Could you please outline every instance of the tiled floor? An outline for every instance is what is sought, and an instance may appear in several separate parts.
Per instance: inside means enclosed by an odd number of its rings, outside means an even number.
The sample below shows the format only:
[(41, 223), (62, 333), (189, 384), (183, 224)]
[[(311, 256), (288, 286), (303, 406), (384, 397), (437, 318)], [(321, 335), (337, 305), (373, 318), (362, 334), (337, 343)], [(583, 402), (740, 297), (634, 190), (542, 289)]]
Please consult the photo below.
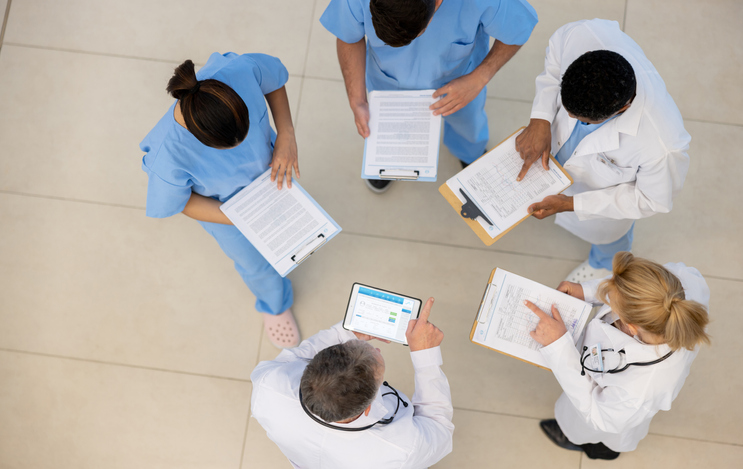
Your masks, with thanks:
[[(662, 261), (683, 261), (700, 269), (710, 283), (713, 345), (702, 351), (672, 411), (656, 416), (649, 435), (634, 452), (605, 465), (554, 447), (539, 432), (537, 420), (549, 416), (560, 389), (551, 374), (469, 344), (467, 333), (489, 271), (497, 265), (553, 286), (588, 252), (588, 246), (547, 221), (529, 220), (489, 249), (480, 243), (437, 193), (437, 183), (398, 183), (384, 196), (373, 196), (357, 178), (363, 142), (355, 131), (335, 55), (334, 38), (316, 22), (329, 0), (129, 0), (0, 0), (0, 15), (9, 10), (0, 59), (0, 468), (285, 468), (289, 464), (249, 414), (250, 372), (258, 361), (278, 354), (265, 338), (252, 297), (214, 241), (186, 216), (157, 221), (144, 216), (146, 176), (140, 169), (139, 142), (171, 102), (163, 89), (175, 65), (188, 57), (202, 64), (212, 51), (263, 52), (281, 57), (291, 76), (287, 86), (297, 130), (303, 185), (344, 228), (344, 233), (293, 273), (298, 321), (306, 337), (340, 320), (352, 280), (437, 299), (432, 318), (447, 334), (442, 348), (455, 406), (455, 449), (436, 468), (740, 467), (743, 460), (743, 379), (740, 372), (743, 289), (743, 212), (740, 208), (743, 135), (743, 29), (743, 3), (735, 0), (669, 0), (533, 0), (541, 20), (530, 41), (491, 83), (487, 106), (493, 143), (527, 122), (533, 90), (548, 36), (559, 26), (575, 19), (600, 17), (618, 20), (657, 66), (684, 115), (692, 139), (690, 176), (672, 212), (637, 223), (635, 253)], [(413, 383), (406, 349), (385, 345), (389, 380), (410, 395)], [(442, 148), (440, 182), (456, 172), (459, 164)]]

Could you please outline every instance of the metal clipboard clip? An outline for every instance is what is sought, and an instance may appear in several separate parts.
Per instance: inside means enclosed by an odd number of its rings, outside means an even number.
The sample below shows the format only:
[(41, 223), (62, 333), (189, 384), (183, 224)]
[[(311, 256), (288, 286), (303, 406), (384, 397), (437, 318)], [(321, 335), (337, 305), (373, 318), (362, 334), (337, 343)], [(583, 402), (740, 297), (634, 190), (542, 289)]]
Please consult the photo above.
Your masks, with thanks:
[[(493, 284), (488, 284), (488, 285), (483, 296), (477, 316), (477, 322), (483, 324), (487, 323), (490, 319), (494, 298), (490, 298), (490, 301), (487, 301), (492, 288), (494, 295), (497, 290), (497, 286)], [(483, 318), (483, 313), (484, 311), (486, 314)]]
[(402, 180), (417, 180), (420, 175), (420, 171), (416, 170), (402, 170), (404, 169), (393, 170), (379, 169), (379, 176), (381, 179)]
[[(293, 261), (298, 265), (300, 264), (307, 258), (323, 245), (324, 245), (327, 239), (321, 232), (316, 238), (308, 243), (290, 258)], [(295, 259), (299, 258), (299, 260)]]
[(467, 195), (460, 187), (459, 191), (464, 197), (466, 202), (462, 206), (460, 213), (462, 217), (474, 220), (479, 216), (480, 217), (491, 226), (494, 224), (485, 216), (471, 199)]

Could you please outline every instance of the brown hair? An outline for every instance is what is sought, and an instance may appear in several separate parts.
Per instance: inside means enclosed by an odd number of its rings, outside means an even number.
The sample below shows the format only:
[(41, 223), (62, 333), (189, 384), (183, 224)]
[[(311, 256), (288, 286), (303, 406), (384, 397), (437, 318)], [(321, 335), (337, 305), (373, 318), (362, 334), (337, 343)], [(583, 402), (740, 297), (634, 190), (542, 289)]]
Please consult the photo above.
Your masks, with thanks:
[(636, 258), (629, 252), (619, 252), (613, 258), (613, 277), (600, 284), (597, 296), (606, 304), (610, 304), (613, 310), (624, 322), (641, 328), (664, 339), (665, 343), (673, 350), (684, 348), (691, 350), (699, 343), (710, 343), (709, 337), (704, 330), (709, 321), (706, 308), (698, 302), (686, 299), (684, 290), (680, 280), (661, 265), (646, 259)]
[(323, 349), (315, 356), (304, 370), (300, 385), (303, 401), (309, 410), (327, 422), (336, 422), (360, 415), (373, 401), (380, 385), (378, 373), (380, 364), (368, 343), (358, 340), (353, 340)]
[(214, 148), (222, 149), (235, 147), (243, 141), (248, 133), (249, 123), (249, 115), (247, 107), (244, 102), (234, 90), (222, 82), (212, 79), (199, 81), (195, 74), (194, 65), (191, 60), (187, 60), (176, 68), (174, 74), (169, 81), (166, 90), (180, 102), (180, 109), (186, 124), (186, 128), (203, 144)]

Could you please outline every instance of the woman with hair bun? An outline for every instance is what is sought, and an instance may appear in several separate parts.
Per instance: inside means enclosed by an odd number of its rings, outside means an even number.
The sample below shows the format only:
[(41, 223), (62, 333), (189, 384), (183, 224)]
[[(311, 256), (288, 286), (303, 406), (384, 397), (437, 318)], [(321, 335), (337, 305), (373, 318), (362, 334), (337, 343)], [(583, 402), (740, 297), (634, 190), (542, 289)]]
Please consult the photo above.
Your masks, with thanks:
[(531, 336), (542, 345), (541, 352), (564, 391), (555, 405), (555, 419), (540, 422), (541, 428), (554, 443), (566, 449), (584, 451), (591, 459), (615, 459), (622, 452), (633, 451), (641, 439), (647, 435), (651, 419), (660, 410), (669, 410), (673, 401), (682, 387), (701, 343), (710, 343), (705, 328), (708, 322), (709, 288), (698, 271), (681, 263), (658, 264), (648, 260), (634, 257), (630, 252), (619, 252), (613, 258), (613, 276), (581, 283), (561, 282), (558, 290), (601, 307), (596, 316), (587, 326), (582, 344), (576, 350), (555, 305), (550, 316), (531, 303), (526, 305), (541, 319)]
[[(219, 206), (271, 167), (271, 180), (276, 181), (280, 190), (284, 182), (291, 188), (292, 171), (299, 177), (296, 141), (285, 86), (289, 74), (279, 59), (261, 54), (214, 53), (197, 74), (190, 59), (177, 67), (167, 86), (167, 92), (176, 99), (164, 116), (142, 141), (140, 147), (145, 153), (141, 168), (149, 175), (146, 213), (148, 217), (163, 218), (182, 213), (198, 221), (234, 262), (237, 271), (256, 298), (256, 309), (263, 314), (266, 332), (274, 345), (283, 348), (296, 346), (301, 338), (290, 308), (294, 302), (291, 281), (281, 277), (220, 210)], [(276, 133), (270, 126), (266, 101), (274, 118)]]

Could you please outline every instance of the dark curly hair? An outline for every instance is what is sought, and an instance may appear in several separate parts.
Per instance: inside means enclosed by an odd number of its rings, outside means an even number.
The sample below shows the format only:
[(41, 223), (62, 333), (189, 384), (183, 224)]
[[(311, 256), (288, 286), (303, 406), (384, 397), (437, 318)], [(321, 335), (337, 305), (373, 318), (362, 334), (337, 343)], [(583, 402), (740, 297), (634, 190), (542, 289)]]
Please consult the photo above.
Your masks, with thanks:
[(410, 44), (427, 26), (435, 11), (435, 0), (370, 0), (370, 7), (373, 26), (378, 37), (388, 45), (394, 47), (400, 47)]
[(622, 108), (634, 97), (636, 90), (636, 79), (634, 71), (629, 62), (618, 53), (607, 50), (597, 50), (584, 53), (568, 67), (562, 78), (561, 87), (561, 99), (566, 110), (575, 116), (596, 121), (602, 121), (610, 117)]

